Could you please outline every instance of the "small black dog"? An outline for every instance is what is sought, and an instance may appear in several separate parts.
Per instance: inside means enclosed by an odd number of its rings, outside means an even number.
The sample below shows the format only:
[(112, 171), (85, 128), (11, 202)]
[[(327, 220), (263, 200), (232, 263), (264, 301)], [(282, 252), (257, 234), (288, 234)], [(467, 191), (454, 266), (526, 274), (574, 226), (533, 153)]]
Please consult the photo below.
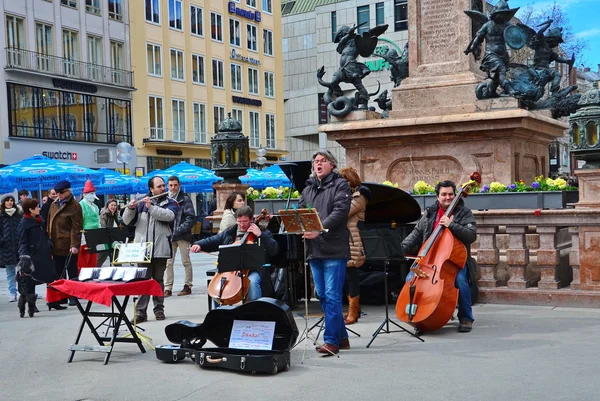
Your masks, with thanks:
[(25, 304), (27, 301), (28, 307), (28, 313), (30, 317), (34, 317), (36, 297), (37, 298), (35, 291), (35, 280), (32, 275), (35, 270), (33, 263), (30, 256), (24, 255), (20, 257), (20, 259), (16, 266), (16, 272), (18, 287), (18, 291), (20, 295), (18, 301), (18, 306), (21, 318), (23, 318), (25, 313)]

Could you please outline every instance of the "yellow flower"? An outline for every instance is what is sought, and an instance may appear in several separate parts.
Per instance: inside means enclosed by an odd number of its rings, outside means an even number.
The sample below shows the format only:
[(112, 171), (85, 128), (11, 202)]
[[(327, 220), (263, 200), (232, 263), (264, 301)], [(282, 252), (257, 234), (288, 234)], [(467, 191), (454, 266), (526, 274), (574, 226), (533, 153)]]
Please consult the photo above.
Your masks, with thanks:
[(389, 186), (393, 186), (393, 183), (391, 181), (387, 180), (385, 181), (381, 184)]

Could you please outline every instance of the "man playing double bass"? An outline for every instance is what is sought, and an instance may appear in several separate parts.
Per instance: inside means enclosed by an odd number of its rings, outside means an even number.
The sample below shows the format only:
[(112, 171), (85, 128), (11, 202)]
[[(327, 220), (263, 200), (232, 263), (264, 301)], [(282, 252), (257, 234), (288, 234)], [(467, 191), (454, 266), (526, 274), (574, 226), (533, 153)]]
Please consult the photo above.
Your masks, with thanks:
[[(219, 250), (219, 245), (229, 245), (241, 239), (248, 232), (254, 236), (254, 242), (259, 242), (265, 249), (268, 257), (273, 257), (279, 252), (279, 246), (268, 229), (262, 232), (258, 226), (252, 222), (254, 217), (251, 207), (243, 206), (236, 210), (236, 224), (222, 231), (218, 234), (196, 242), (191, 247), (191, 252), (196, 253), (201, 251), (210, 252), (214, 252)], [(250, 282), (246, 298), (247, 301), (252, 301), (262, 297), (262, 287), (263, 277), (266, 285), (270, 271), (266, 269), (261, 269), (258, 271), (253, 271), (249, 273), (248, 278)]]
[[(458, 305), (459, 303), (458, 317), (460, 322), (458, 332), (470, 332), (474, 320), (472, 312), (470, 284), (475, 278), (476, 271), (469, 271), (468, 262), (471, 256), (470, 249), (470, 244), (476, 240), (476, 222), (471, 210), (466, 207), (461, 199), (450, 217), (443, 216), (455, 198), (456, 186), (453, 181), (447, 180), (438, 183), (435, 187), (437, 201), (434, 205), (427, 207), (423, 216), (409, 236), (402, 242), (402, 249), (405, 255), (416, 255), (423, 243), (430, 237), (439, 223), (445, 227), (460, 241), (467, 247), (467, 263), (464, 268), (460, 269), (456, 277), (455, 286), (459, 289)], [(410, 281), (415, 273), (411, 272), (406, 276), (406, 282)]]

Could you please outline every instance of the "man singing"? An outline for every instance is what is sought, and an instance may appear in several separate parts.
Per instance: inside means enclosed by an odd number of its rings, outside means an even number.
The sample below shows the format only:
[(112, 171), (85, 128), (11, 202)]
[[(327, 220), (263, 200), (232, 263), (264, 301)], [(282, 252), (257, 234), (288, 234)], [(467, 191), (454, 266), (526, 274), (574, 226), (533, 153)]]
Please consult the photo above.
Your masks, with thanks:
[[(219, 250), (219, 245), (225, 245), (232, 244), (236, 241), (244, 237), (247, 232), (251, 233), (247, 239), (257, 242), (265, 248), (268, 257), (273, 257), (278, 253), (279, 247), (269, 230), (261, 231), (259, 227), (252, 222), (254, 217), (252, 209), (247, 206), (242, 206), (236, 210), (236, 224), (211, 237), (196, 242), (191, 246), (191, 251), (195, 253), (202, 251), (209, 252), (214, 252)], [(248, 278), (250, 282), (246, 299), (248, 301), (252, 301), (262, 297), (262, 289), (263, 277), (266, 284), (270, 269), (259, 269), (261, 270), (249, 272)]]

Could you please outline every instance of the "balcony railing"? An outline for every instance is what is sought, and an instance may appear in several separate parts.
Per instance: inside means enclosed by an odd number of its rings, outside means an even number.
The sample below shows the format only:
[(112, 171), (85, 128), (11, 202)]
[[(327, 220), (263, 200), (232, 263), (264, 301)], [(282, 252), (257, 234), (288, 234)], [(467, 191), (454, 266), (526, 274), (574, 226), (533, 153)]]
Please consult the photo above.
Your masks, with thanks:
[(6, 69), (19, 69), (54, 75), (104, 84), (119, 86), (129, 88), (133, 88), (133, 72), (95, 64), (88, 63), (70, 59), (10, 47), (6, 49)]

